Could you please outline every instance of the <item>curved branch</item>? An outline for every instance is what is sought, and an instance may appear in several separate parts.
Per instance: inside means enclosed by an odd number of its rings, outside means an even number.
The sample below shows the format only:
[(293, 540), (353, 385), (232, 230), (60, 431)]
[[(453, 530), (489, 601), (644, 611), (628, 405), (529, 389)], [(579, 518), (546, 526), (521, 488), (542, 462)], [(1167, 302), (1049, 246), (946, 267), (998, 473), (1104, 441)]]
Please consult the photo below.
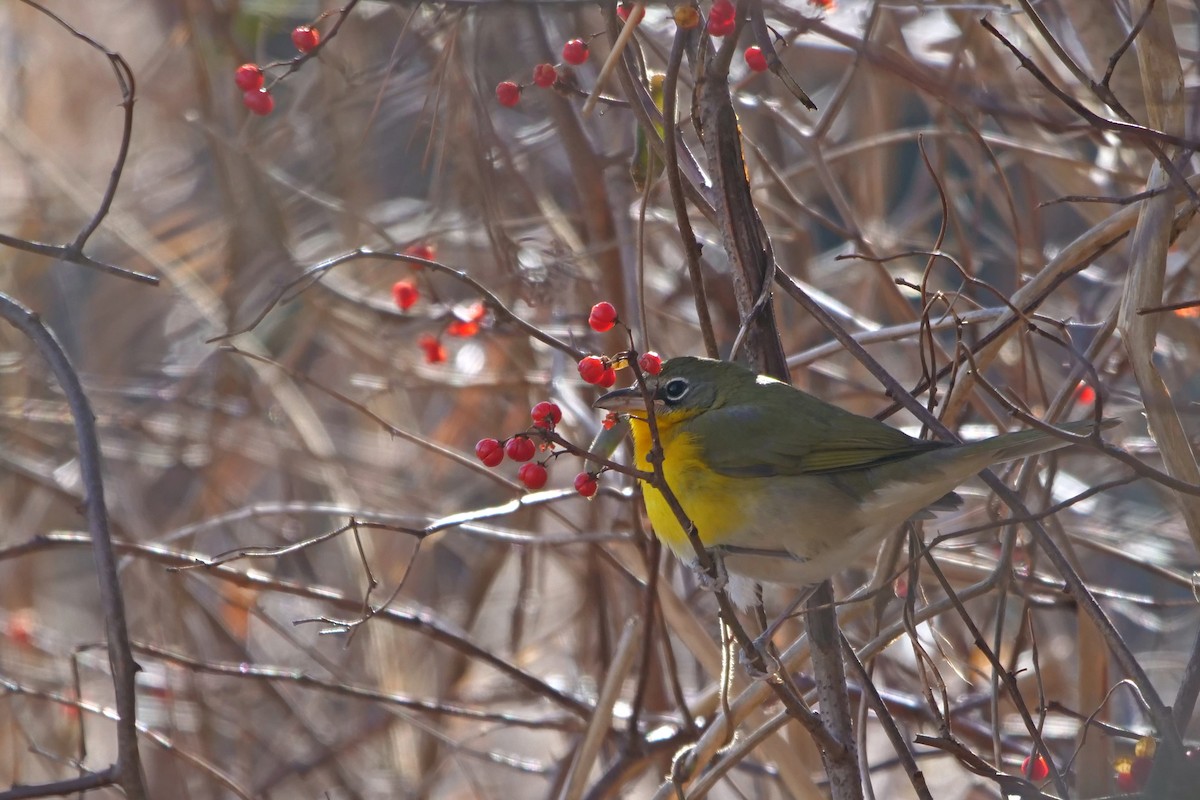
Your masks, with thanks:
[(29, 339), (47, 361), (64, 393), (73, 418), (79, 446), (79, 463), (85, 494), (85, 508), (100, 587), (101, 605), (104, 614), (109, 660), (113, 678), (117, 719), (117, 781), (130, 799), (139, 800), (147, 798), (137, 741), (135, 675), (139, 668), (132, 655), (126, 622), (125, 611), (105, 504), (100, 454), (93, 413), (78, 376), (62, 348), (37, 315), (6, 295), (0, 293), (0, 315)]

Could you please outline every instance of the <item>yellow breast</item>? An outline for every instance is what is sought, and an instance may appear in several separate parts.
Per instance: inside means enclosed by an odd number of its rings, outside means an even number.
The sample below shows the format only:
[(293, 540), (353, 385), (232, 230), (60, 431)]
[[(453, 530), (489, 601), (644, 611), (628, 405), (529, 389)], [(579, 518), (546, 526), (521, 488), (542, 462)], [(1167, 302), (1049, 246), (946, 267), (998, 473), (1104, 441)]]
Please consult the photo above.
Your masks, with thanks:
[[(664, 453), (663, 470), (667, 483), (690, 520), (695, 524), (705, 547), (719, 545), (732, 538), (744, 519), (739, 506), (748, 499), (744, 496), (747, 481), (720, 475), (706, 468), (700, 455), (701, 450), (694, 438), (679, 424), (682, 420), (659, 415), (656, 421)], [(648, 515), (656, 535), (682, 559), (689, 562), (695, 560), (695, 551), (663, 495), (658, 490), (643, 482), (642, 486)], [(642, 469), (653, 469), (646, 459), (651, 447), (652, 441), (648, 424), (637, 419), (631, 419), (636, 465)]]

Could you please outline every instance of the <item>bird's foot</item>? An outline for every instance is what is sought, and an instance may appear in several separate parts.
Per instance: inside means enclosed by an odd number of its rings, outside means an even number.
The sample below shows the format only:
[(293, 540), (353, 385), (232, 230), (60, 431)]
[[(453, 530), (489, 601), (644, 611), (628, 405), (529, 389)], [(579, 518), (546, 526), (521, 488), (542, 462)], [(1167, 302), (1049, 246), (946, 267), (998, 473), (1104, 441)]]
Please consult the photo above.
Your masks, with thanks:
[(782, 662), (769, 649), (770, 640), (761, 636), (752, 641), (750, 651), (744, 650), (739, 653), (739, 662), (749, 677), (753, 680), (770, 681), (784, 669)]
[(802, 589), (790, 606), (769, 625), (763, 631), (752, 643), (754, 652), (762, 658), (762, 662), (768, 665), (771, 671), (765, 674), (753, 665), (754, 659), (744, 652), (740, 655), (740, 659), (748, 674), (755, 679), (767, 679), (784, 669), (780, 659), (772, 654), (771, 642), (783, 623), (790, 619), (811, 596), (815, 592), (816, 586), (809, 586)]
[(698, 583), (702, 589), (714, 592), (718, 592), (726, 588), (729, 583), (729, 576), (724, 564), (724, 559), (718, 551), (712, 548), (709, 552), (713, 560), (716, 576), (711, 575), (697, 563), (693, 563), (693, 568), (696, 574)]

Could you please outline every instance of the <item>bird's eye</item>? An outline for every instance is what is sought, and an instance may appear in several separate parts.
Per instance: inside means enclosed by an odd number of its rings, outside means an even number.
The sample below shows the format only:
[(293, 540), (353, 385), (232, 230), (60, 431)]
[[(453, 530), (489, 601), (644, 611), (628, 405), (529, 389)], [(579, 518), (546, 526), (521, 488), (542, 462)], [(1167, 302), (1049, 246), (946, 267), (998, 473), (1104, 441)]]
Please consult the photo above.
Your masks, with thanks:
[(664, 398), (669, 402), (676, 402), (682, 399), (686, 394), (689, 388), (688, 380), (680, 378), (676, 378), (669, 381), (664, 388)]

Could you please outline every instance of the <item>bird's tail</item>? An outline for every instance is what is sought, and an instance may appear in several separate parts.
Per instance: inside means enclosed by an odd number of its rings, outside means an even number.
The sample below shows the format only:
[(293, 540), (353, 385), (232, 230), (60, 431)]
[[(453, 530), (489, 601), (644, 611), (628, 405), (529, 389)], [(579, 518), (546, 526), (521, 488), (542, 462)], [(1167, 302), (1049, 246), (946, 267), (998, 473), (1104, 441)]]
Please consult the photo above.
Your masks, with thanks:
[[(1039, 454), (1069, 446), (1074, 443), (1058, 437), (1052, 433), (1038, 429), (1031, 429), (1002, 435), (977, 443), (981, 446), (987, 446), (993, 453), (993, 463), (1001, 463)], [(1065, 432), (1077, 435), (1090, 435), (1096, 426), (1093, 420), (1079, 420), (1055, 425)], [(1119, 425), (1119, 420), (1109, 418), (1101, 421), (1100, 428), (1106, 429)]]

